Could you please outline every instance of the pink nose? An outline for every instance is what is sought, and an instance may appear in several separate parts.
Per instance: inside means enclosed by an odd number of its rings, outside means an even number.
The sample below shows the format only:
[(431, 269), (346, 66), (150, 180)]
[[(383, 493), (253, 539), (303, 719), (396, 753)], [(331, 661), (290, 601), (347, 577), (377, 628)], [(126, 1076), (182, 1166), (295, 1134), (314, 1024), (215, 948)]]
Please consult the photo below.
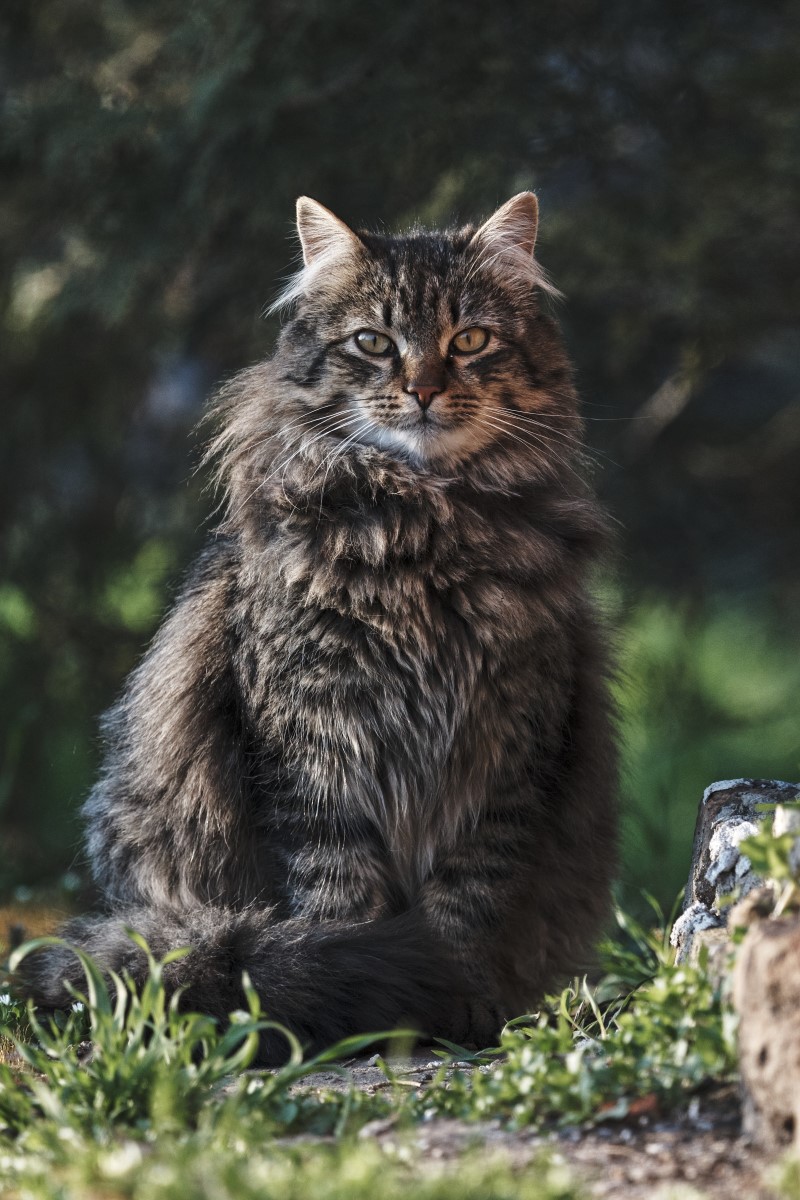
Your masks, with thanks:
[(426, 410), (432, 402), (435, 396), (441, 394), (441, 387), (434, 385), (419, 385), (414, 383), (410, 385), (405, 389), (407, 393), (415, 395), (418, 403), (423, 410)]

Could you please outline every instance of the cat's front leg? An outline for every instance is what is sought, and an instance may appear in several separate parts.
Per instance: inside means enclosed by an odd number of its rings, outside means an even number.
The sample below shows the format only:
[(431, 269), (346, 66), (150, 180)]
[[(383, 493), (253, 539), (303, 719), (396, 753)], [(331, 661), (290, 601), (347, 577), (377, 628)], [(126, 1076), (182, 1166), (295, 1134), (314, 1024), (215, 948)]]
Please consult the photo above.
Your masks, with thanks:
[(393, 908), (390, 882), (385, 859), (378, 836), (371, 826), (354, 818), (346, 823), (331, 815), (325, 822), (312, 820), (305, 814), (297, 814), (287, 856), (286, 894), (291, 917), (319, 921), (345, 921), (360, 922), (390, 915)]
[(524, 989), (517, 975), (517, 950), (531, 892), (534, 853), (529, 801), (510, 797), (503, 802), (496, 802), (475, 821), (466, 823), (455, 843), (438, 854), (420, 897), (425, 920), (457, 962), (467, 983), (465, 993), (454, 1000), (452, 1040), (483, 1047), (496, 1043), (505, 1022), (518, 1014), (515, 1008)]

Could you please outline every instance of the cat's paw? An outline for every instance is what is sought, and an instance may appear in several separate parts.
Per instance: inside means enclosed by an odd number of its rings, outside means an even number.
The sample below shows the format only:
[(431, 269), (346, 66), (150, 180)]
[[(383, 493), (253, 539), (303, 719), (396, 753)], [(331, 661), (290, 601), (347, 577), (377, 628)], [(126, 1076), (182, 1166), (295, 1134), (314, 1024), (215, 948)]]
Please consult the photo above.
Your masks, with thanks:
[(490, 997), (473, 997), (462, 999), (454, 1012), (448, 1039), (469, 1050), (481, 1050), (497, 1045), (505, 1020), (498, 1002), (494, 1002)]
[(472, 1000), (469, 1005), (469, 1040), (479, 1049), (485, 1049), (497, 1045), (505, 1022), (499, 1003), (494, 1003), (490, 1000)]

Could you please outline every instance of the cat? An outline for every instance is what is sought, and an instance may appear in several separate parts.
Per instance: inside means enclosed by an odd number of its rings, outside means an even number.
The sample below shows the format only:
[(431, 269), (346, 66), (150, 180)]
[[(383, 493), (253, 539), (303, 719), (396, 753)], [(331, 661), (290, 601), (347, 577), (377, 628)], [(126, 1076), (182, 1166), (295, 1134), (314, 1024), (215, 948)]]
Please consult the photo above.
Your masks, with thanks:
[[(571, 366), (544, 297), (554, 291), (534, 255), (539, 206), (532, 192), (515, 195), (478, 228), (389, 236), (354, 231), (318, 202), (301, 197), (296, 210), (304, 264), (278, 301), (290, 311), (272, 359), (241, 372), (223, 387), (216, 406), (218, 430), (210, 448), (225, 495), (225, 512), (144, 659), (104, 721), (106, 760), (85, 808), (89, 857), (107, 912), (70, 922), (64, 935), (109, 968), (143, 979), (146, 959), (127, 931), (139, 930), (157, 957), (183, 945), (194, 949), (164, 970), (169, 989), (184, 988), (182, 1005), (223, 1019), (243, 1003), (242, 974), (246, 969), (267, 1013), (314, 1051), (346, 1035), (406, 1026), (465, 1045), (491, 1045), (507, 1020), (531, 1009), (558, 980), (584, 964), (605, 917), (616, 860), (615, 738), (603, 629), (593, 610), (586, 579), (606, 542), (606, 520), (588, 481)], [(27, 960), (26, 983), (40, 1005), (67, 1005), (83, 974), (72, 952), (56, 946)], [(260, 1062), (280, 1062), (286, 1044), (275, 1032), (262, 1038)]]

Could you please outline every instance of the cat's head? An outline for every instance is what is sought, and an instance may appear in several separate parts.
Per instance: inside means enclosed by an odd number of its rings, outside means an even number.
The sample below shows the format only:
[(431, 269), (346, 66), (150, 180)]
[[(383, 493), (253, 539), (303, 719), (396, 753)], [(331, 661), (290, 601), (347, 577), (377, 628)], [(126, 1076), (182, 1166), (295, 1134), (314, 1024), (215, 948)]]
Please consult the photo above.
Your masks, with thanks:
[(292, 305), (294, 315), (284, 328), (275, 363), (309, 437), (372, 446), (423, 469), (450, 472), (466, 461), (494, 453), (537, 460), (540, 465), (563, 458), (565, 426), (576, 422), (569, 365), (554, 322), (539, 310), (542, 291), (555, 292), (534, 257), (538, 212), (536, 196), (526, 191), (510, 199), (481, 226), (443, 233), (416, 231), (403, 237), (356, 233), (318, 202), (304, 197), (297, 202), (297, 224), (305, 263), (275, 306)]

